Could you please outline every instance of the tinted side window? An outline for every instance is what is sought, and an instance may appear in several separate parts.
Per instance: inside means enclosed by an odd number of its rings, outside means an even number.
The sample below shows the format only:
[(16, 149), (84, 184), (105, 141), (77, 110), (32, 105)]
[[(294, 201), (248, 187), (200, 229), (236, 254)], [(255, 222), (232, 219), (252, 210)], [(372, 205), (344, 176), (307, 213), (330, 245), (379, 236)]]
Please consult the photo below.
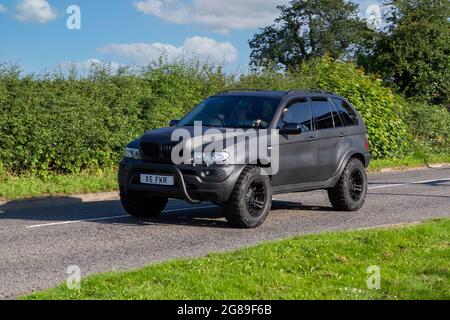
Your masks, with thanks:
[(343, 120), (342, 120), (337, 108), (333, 103), (330, 103), (331, 109), (332, 109), (332, 113), (335, 125), (335, 127), (343, 127), (344, 125)]
[(296, 102), (292, 104), (284, 114), (282, 118), (282, 123), (296, 123), (301, 125), (303, 131), (311, 131), (312, 129), (311, 113), (310, 109), (309, 104), (306, 100), (302, 100)]
[(316, 119), (317, 129), (323, 129), (334, 128), (334, 123), (332, 113), (328, 99), (324, 98), (312, 98), (312, 106), (314, 114)]
[(358, 119), (357, 115), (351, 107), (343, 100), (336, 98), (332, 98), (332, 100), (336, 106), (338, 110), (339, 114), (344, 122), (345, 125), (358, 125)]

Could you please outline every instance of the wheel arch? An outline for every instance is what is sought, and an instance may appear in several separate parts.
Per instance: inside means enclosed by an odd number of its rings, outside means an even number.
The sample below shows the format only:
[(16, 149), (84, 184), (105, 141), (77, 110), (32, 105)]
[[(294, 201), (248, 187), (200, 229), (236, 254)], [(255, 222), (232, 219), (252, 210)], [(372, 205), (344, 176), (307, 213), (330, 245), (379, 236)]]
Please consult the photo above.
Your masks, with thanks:
[(346, 155), (341, 162), (335, 175), (332, 179), (328, 180), (331, 182), (329, 184), (333, 187), (337, 182), (342, 174), (344, 170), (346, 165), (350, 159), (355, 158), (361, 161), (366, 168), (367, 168), (368, 162), (366, 158), (363, 153), (362, 153), (358, 150), (350, 150)]
[(350, 159), (355, 158), (361, 161), (366, 168), (367, 166), (366, 160), (363, 154), (359, 152), (354, 152), (356, 153), (352, 153), (349, 158), (348, 158), (346, 162), (348, 162)]

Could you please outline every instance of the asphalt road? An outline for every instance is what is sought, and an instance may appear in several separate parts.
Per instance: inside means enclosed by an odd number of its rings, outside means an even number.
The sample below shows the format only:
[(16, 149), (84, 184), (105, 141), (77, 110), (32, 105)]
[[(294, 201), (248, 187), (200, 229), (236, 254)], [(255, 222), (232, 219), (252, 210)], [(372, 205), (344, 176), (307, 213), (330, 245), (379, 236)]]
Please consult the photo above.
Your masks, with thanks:
[(450, 217), (450, 169), (441, 168), (399, 172), (370, 174), (369, 194), (365, 206), (358, 212), (337, 212), (332, 210), (324, 191), (319, 191), (278, 196), (274, 200), (273, 209), (266, 223), (258, 229), (244, 230), (231, 228), (225, 221), (220, 209), (209, 204), (202, 204), (198, 207), (190, 207), (182, 201), (171, 201), (163, 218), (152, 220), (142, 221), (126, 216), (116, 198), (88, 201), (68, 197), (45, 201), (9, 202), (0, 205), (0, 298), (13, 297), (53, 286), (65, 281), (67, 268), (70, 264), (79, 266), (83, 276), (95, 272), (134, 268), (150, 263), (180, 257), (198, 257), (213, 251), (225, 251), (265, 241), (330, 230), (343, 230), (413, 222), (434, 217)]

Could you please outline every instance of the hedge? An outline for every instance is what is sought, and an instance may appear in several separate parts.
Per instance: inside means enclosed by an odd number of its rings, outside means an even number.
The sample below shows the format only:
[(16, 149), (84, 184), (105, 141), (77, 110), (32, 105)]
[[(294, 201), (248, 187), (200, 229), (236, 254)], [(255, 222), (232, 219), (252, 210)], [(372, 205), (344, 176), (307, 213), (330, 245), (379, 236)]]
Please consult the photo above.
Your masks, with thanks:
[[(226, 88), (251, 87), (273, 89), (316, 88), (334, 91), (348, 98), (357, 108), (367, 123), (372, 152), (375, 158), (402, 156), (413, 144), (412, 131), (406, 122), (413, 122), (410, 106), (405, 100), (383, 86), (380, 80), (349, 64), (325, 58), (305, 64), (298, 69), (280, 73), (275, 70), (255, 71), (242, 75), (223, 74), (221, 68), (195, 63), (149, 66), (137, 71), (123, 69), (113, 72), (106, 66), (96, 66), (87, 76), (65, 75), (56, 73), (41, 75), (22, 75), (20, 69), (14, 66), (0, 65), (0, 171), (15, 174), (29, 173), (43, 175), (53, 172), (60, 173), (73, 173), (89, 168), (101, 168), (110, 167), (118, 162), (126, 144), (147, 130), (167, 125), (170, 119), (180, 117), (204, 98)], [(436, 137), (416, 132), (424, 140)], [(435, 115), (448, 125), (450, 121)], [(414, 127), (420, 126), (423, 122), (414, 122)]]
[(9, 69), (0, 70), (0, 159), (4, 170), (16, 174), (24, 173), (43, 174), (53, 171), (60, 173), (72, 173), (88, 168), (109, 167), (117, 162), (126, 144), (147, 130), (166, 125), (169, 118), (179, 117), (205, 97), (214, 93), (222, 86), (213, 76), (223, 77), (216, 71), (210, 78), (200, 66), (180, 66), (174, 65), (143, 70), (138, 74), (117, 74), (105, 73), (106, 68), (95, 71), (85, 78), (68, 78), (55, 74), (38, 77), (29, 76), (21, 77), (19, 72), (13, 72)]

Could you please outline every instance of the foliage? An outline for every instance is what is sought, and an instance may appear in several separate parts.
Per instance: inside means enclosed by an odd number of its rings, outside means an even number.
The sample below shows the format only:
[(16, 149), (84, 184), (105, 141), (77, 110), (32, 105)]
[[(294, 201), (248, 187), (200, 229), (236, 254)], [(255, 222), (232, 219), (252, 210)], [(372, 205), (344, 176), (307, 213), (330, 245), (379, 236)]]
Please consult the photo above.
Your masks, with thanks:
[(147, 95), (141, 102), (141, 108), (143, 109), (144, 117), (149, 128), (156, 128), (167, 126), (169, 119), (178, 119), (181, 117), (194, 106), (199, 103), (206, 97), (214, 94), (225, 86), (226, 77), (222, 72), (221, 68), (215, 69), (210, 66), (196, 63), (188, 66), (180, 64), (171, 65), (167, 64), (163, 64), (158, 67), (147, 67), (142, 76), (146, 86), (150, 89), (151, 95)]
[(251, 53), (251, 65), (256, 66), (265, 66), (273, 64), (288, 68), (296, 67), (303, 62), (312, 58), (328, 55), (334, 58), (340, 58), (351, 55), (352, 51), (363, 42), (364, 36), (369, 30), (363, 20), (358, 15), (358, 5), (349, 1), (339, 0), (296, 0), (287, 5), (278, 7), (281, 12), (280, 16), (275, 20), (275, 24), (261, 29), (249, 42)]
[(296, 68), (304, 62), (316, 57), (329, 56), (336, 59), (348, 60), (356, 58), (359, 65), (372, 72), (380, 74), (385, 83), (407, 97), (415, 97), (432, 104), (450, 104), (450, 1), (442, 0), (385, 0), (382, 8), (384, 20), (379, 30), (371, 30), (367, 27), (365, 19), (360, 18), (358, 14), (358, 5), (350, 1), (340, 0), (295, 0), (284, 6), (279, 6), (280, 14), (274, 24), (261, 29), (249, 42), (251, 50), (250, 60), (253, 67), (277, 66), (285, 69)]
[(45, 75), (39, 78), (31, 75), (22, 77), (16, 67), (0, 70), (0, 157), (5, 169), (16, 174), (25, 173), (45, 174), (51, 171), (63, 173), (74, 173), (87, 168), (110, 167), (119, 160), (124, 146), (131, 140), (139, 136), (146, 130), (166, 125), (169, 118), (178, 117), (202, 99), (222, 87), (224, 75), (210, 66), (189, 65), (167, 65), (156, 67), (150, 67), (136, 74), (114, 74), (105, 67), (92, 70), (88, 77), (78, 78), (71, 76), (67, 77), (57, 74)]
[(377, 34), (372, 52), (369, 56), (362, 59), (365, 67), (373, 72), (379, 71), (386, 82), (397, 88), (408, 97), (420, 97), (426, 101), (436, 104), (450, 104), (450, 20), (450, 2), (445, 0), (390, 0), (385, 2), (385, 6), (389, 9), (385, 15), (386, 30)]
[(408, 120), (407, 120), (410, 125), (412, 134), (416, 137), (416, 141), (425, 148), (427, 153), (434, 152), (450, 152), (450, 112), (446, 107), (437, 105), (428, 105), (422, 102), (418, 102), (411, 100), (408, 104), (409, 111), (407, 112)]

